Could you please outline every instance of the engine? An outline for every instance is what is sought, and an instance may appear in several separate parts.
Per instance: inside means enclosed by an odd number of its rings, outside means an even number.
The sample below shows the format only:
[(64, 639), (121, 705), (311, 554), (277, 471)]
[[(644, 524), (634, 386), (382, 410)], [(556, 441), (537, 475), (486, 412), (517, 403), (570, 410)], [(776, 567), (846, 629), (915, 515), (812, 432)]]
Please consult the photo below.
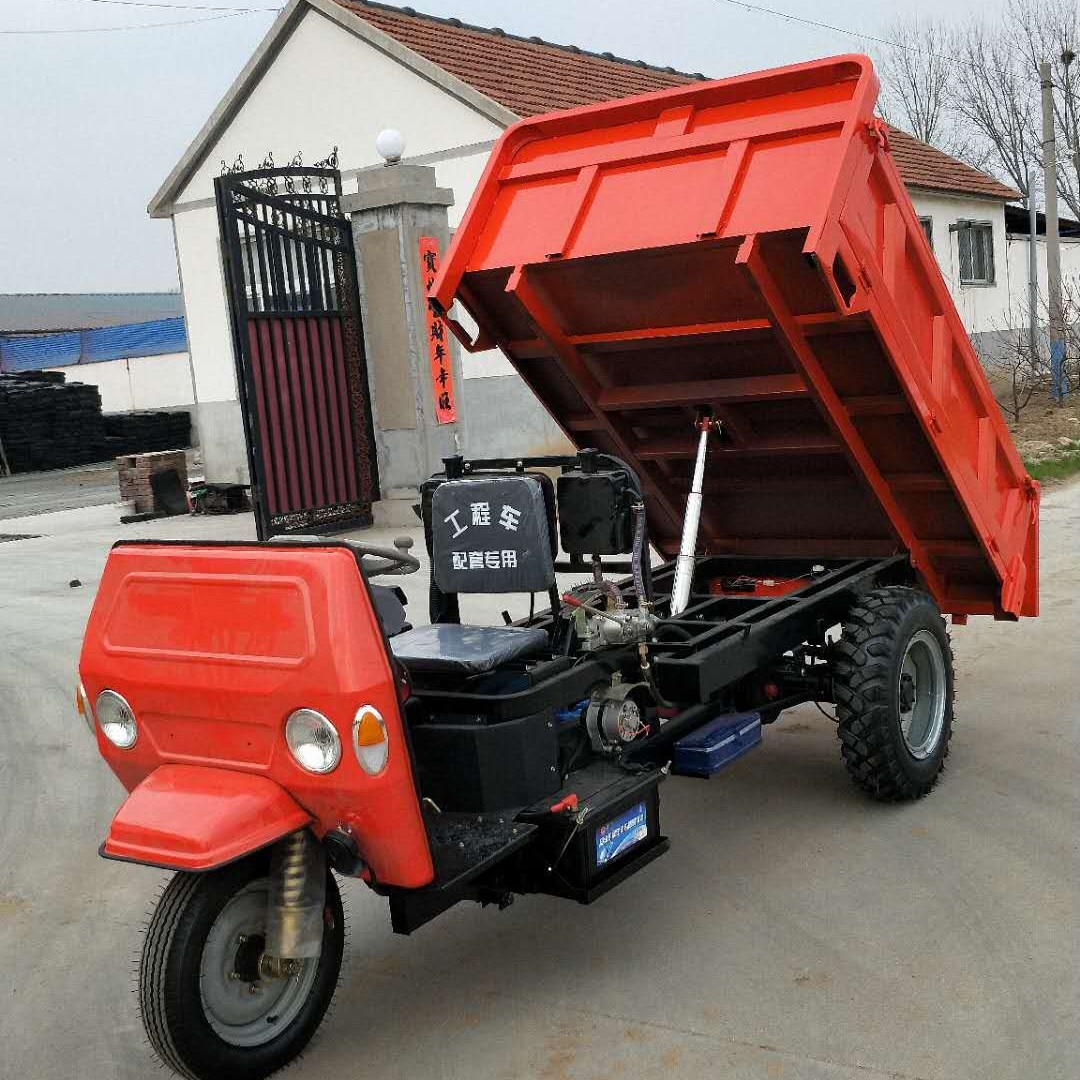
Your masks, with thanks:
[(624, 645), (645, 641), (650, 637), (657, 623), (655, 616), (641, 608), (627, 606), (617, 588), (609, 582), (596, 582), (576, 587), (561, 597), (569, 612), (572, 633), (580, 650), (588, 653), (606, 647)]

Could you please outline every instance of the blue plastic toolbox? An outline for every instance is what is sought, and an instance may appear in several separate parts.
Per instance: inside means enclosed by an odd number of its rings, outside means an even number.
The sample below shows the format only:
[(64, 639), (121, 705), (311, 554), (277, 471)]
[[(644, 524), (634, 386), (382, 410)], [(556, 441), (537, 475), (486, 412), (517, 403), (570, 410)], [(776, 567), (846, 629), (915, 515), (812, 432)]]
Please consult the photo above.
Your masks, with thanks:
[(761, 716), (759, 712), (725, 713), (675, 743), (672, 764), (674, 773), (706, 777), (712, 775), (762, 742)]

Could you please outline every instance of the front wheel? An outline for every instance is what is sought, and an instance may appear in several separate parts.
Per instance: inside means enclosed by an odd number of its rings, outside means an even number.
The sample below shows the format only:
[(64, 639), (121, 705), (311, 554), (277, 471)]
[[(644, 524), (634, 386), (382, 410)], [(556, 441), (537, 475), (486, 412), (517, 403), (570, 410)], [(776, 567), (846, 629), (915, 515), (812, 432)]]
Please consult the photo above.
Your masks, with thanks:
[(161, 897), (147, 930), (139, 970), (139, 1000), (144, 1027), (155, 1050), (168, 1067), (193, 1080), (260, 1080), (299, 1056), (319, 1026), (335, 991), (344, 948), (344, 921), (340, 896), (333, 876), (328, 869), (321, 956), (302, 961), (300, 970), (290, 978), (261, 979), (258, 965), (265, 939), (270, 884), (268, 858), (257, 855), (213, 872), (176, 874)]
[(936, 604), (925, 592), (910, 588), (888, 586), (860, 597), (847, 615), (840, 640), (836, 643), (833, 686), (842, 756), (850, 776), (863, 790), (880, 801), (916, 800), (929, 792), (937, 781), (948, 752), (953, 718), (953, 664), (948, 634)]

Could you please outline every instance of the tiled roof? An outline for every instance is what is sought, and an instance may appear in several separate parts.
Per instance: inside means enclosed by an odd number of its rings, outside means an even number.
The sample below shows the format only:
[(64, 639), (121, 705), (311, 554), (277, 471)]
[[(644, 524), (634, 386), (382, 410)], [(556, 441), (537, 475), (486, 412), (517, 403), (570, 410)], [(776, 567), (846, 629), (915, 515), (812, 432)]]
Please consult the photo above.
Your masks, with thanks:
[(1009, 201), (1021, 198), (1021, 194), (987, 174), (952, 157), (900, 130), (893, 127), (890, 134), (890, 147), (895, 164), (906, 184), (913, 187), (955, 193), (964, 193)]
[(537, 38), (527, 39), (507, 34), (498, 28), (488, 29), (416, 13), (410, 8), (398, 8), (355, 0), (337, 0), (342, 6), (521, 117), (659, 90), (705, 78), (610, 56), (584, 52), (573, 46), (558, 46)]
[[(410, 8), (399, 8), (357, 0), (336, 0), (340, 4), (405, 46), (521, 117), (664, 89), (704, 79), (702, 73), (689, 74), (632, 60), (508, 34), (497, 28), (484, 28), (418, 13)], [(913, 187), (1008, 200), (1019, 198), (1019, 193), (983, 173), (894, 128), (891, 142), (894, 158), (904, 182)]]

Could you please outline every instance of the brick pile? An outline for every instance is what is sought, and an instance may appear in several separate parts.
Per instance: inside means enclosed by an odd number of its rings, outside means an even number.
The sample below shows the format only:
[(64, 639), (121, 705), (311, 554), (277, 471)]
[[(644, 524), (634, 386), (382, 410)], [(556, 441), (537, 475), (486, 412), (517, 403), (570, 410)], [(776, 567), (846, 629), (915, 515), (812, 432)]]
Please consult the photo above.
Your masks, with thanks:
[(121, 456), (116, 459), (119, 477), (120, 498), (124, 502), (133, 504), (134, 512), (138, 514), (151, 513), (155, 510), (151, 478), (155, 474), (175, 469), (178, 473), (182, 488), (187, 489), (186, 455), (183, 450), (170, 450), (143, 454)]

